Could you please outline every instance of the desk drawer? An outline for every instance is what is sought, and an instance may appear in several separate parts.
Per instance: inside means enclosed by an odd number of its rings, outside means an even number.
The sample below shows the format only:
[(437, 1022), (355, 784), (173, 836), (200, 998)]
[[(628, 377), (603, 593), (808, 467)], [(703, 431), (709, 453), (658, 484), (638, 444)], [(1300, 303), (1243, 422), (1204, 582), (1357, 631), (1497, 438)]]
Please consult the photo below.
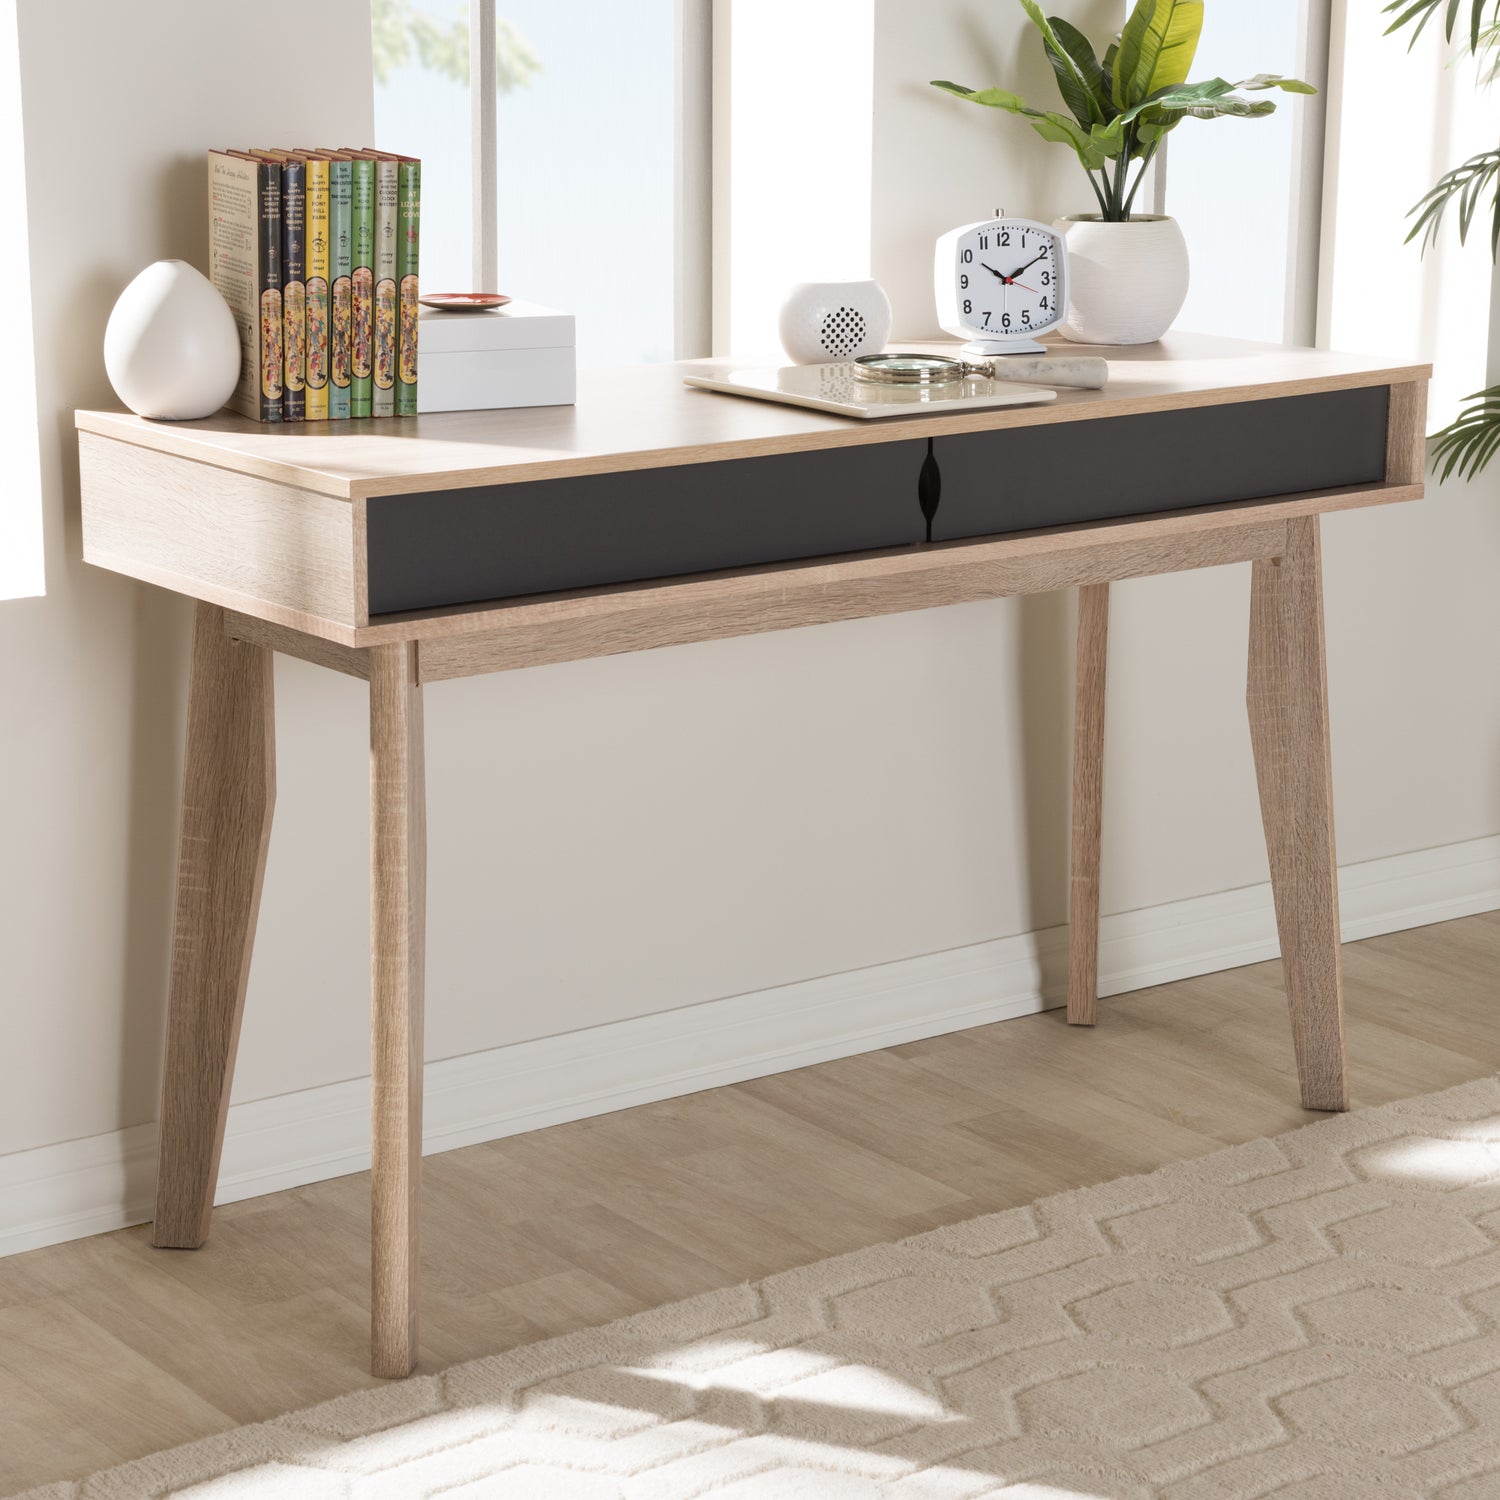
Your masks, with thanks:
[(934, 443), (942, 480), (942, 499), (934, 522), (934, 541), (951, 540), (1382, 481), (1385, 475), (1389, 387), (1379, 386), (1265, 400), (940, 437)]
[[(369, 613), (384, 614), (917, 544), (926, 534), (917, 491), (928, 441), (899, 440), (805, 453), (377, 498), (367, 501)], [(1240, 500), (1381, 482), (1385, 475), (1389, 387), (1376, 387), (942, 436), (932, 440), (942, 482), (932, 539), (947, 541)]]
[(367, 513), (369, 611), (376, 614), (634, 581), (921, 542), (925, 528), (915, 496), (927, 442), (910, 440), (815, 452), (369, 499)]

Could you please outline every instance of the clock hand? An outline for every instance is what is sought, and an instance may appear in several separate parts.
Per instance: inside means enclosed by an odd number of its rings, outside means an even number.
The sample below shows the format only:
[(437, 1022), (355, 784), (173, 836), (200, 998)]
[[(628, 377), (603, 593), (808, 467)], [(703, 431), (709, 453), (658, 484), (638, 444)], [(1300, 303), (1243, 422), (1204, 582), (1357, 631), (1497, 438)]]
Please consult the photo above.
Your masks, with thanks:
[(1047, 252), (1045, 249), (1043, 251), (1019, 268), (1007, 279), (1012, 281), (1034, 264), (1045, 256)]
[(994, 275), (1004, 283), (1010, 280), (1002, 274), (995, 270), (986, 263), (981, 263), (982, 267)]

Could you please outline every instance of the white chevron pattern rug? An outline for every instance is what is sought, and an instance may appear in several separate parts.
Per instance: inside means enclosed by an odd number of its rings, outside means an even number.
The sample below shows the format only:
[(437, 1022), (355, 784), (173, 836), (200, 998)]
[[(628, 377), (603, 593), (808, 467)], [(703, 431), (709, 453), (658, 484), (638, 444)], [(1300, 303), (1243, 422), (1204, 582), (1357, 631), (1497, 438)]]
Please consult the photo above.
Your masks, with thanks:
[(1497, 1500), (1500, 1475), (1500, 1082), (1487, 1081), (1351, 1116), (854, 1254), (390, 1387), (360, 1393), (29, 1495), (28, 1500), (118, 1500), (171, 1495), (200, 1500), (797, 1500), (1260, 1500)]

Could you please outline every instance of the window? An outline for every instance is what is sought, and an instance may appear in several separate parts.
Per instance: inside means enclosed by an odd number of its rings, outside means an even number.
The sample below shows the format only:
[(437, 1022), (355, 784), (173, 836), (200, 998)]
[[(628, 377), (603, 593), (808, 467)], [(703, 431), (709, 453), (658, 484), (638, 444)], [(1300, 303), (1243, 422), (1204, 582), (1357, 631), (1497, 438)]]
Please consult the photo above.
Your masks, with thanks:
[[(1300, 270), (1295, 264), (1300, 216), (1293, 191), (1318, 164), (1303, 151), (1310, 115), (1319, 111), (1320, 102), (1280, 93), (1268, 95), (1277, 105), (1275, 114), (1258, 120), (1185, 121), (1169, 138), (1166, 154), (1165, 211), (1179, 219), (1192, 253), (1191, 284), (1176, 327), (1267, 341), (1312, 342), (1313, 328), (1295, 326), (1311, 309), (1295, 305)], [(1306, 0), (1261, 0), (1254, 6), (1208, 5), (1192, 78), (1243, 78), (1247, 61), (1257, 69), (1304, 77), (1321, 87), (1324, 80), (1305, 68), (1308, 52), (1303, 40), (1308, 21)], [(1315, 239), (1318, 226), (1315, 214), (1306, 229)]]
[(714, 38), (721, 122), (714, 190), (717, 240), (715, 350), (781, 359), (777, 315), (790, 286), (803, 281), (859, 280), (871, 276), (876, 12), (873, 0), (747, 0), (720, 12)]
[[(472, 18), (465, 0), (373, 0), (377, 144), (423, 158), (422, 282), (429, 290), (470, 290), (489, 250), (499, 291), (576, 314), (580, 365), (601, 366), (670, 359), (698, 338), (677, 286), (707, 277), (707, 237), (692, 231), (699, 214), (683, 213), (684, 173), (706, 168), (707, 109), (696, 105), (695, 83), (707, 80), (706, 0), (569, 0), (480, 0)], [(475, 88), (470, 37), (492, 30), (495, 46), (493, 117)], [(484, 141), (493, 129), (493, 185), (484, 150), (476, 163), (472, 139)], [(493, 192), (493, 219), (480, 207)]]

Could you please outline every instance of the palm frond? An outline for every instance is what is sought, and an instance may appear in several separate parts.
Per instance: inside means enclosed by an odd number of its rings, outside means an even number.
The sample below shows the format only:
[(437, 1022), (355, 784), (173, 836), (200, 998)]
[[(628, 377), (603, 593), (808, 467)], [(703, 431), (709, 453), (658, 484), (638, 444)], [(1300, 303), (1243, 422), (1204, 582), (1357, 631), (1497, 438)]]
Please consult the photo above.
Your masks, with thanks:
[(1466, 404), (1454, 422), (1434, 435), (1432, 453), (1434, 470), (1444, 482), (1455, 473), (1470, 480), (1480, 473), (1500, 449), (1500, 385), (1465, 398)]
[[(1415, 22), (1408, 48), (1415, 45), (1423, 30), (1436, 14), (1444, 11), (1444, 28), (1446, 39), (1451, 42), (1464, 0), (1391, 0), (1382, 8), (1385, 14), (1396, 14), (1387, 28), (1387, 35)], [(1486, 27), (1500, 20), (1500, 0), (1469, 0), (1469, 38), (1471, 49), (1479, 51), (1481, 36)]]
[(1483, 195), (1487, 189), (1492, 193), (1491, 238), (1492, 257), (1500, 245), (1500, 150), (1490, 150), (1478, 154), (1447, 173), (1409, 212), (1408, 217), (1415, 219), (1406, 241), (1420, 237), (1423, 252), (1435, 240), (1447, 208), (1457, 199), (1460, 240), (1465, 241)]

